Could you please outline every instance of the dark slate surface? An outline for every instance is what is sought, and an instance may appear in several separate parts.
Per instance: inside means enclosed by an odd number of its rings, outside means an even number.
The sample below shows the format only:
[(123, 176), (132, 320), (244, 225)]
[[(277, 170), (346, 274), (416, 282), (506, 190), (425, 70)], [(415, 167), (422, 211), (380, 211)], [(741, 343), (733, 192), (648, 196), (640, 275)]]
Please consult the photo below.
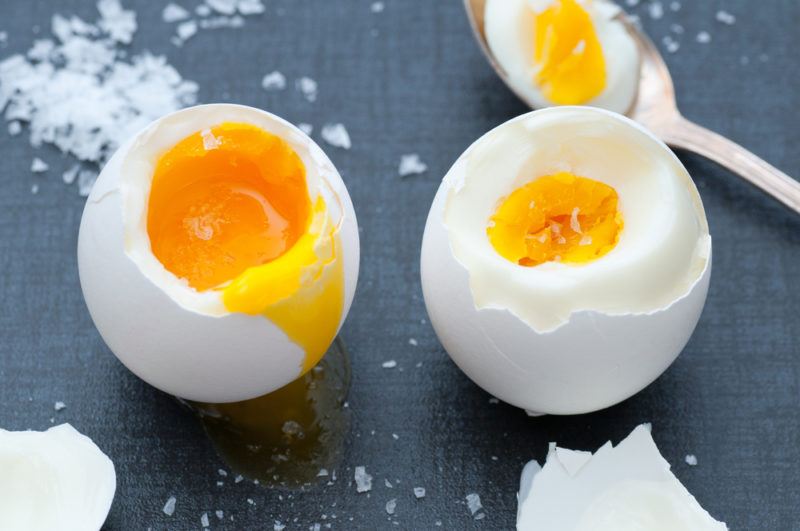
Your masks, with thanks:
[[(0, 133), (0, 275), (4, 309), (0, 314), (0, 427), (46, 429), (53, 422), (69, 422), (91, 437), (111, 456), (118, 470), (118, 488), (107, 529), (199, 529), (201, 513), (221, 509), (236, 519), (226, 529), (271, 529), (272, 519), (297, 520), (290, 530), (330, 521), (338, 529), (394, 529), (383, 509), (387, 499), (398, 498), (396, 519), (401, 529), (431, 529), (439, 519), (445, 529), (510, 529), (515, 521), (517, 481), (524, 461), (545, 456), (548, 441), (556, 440), (568, 447), (594, 449), (609, 439), (619, 441), (639, 422), (653, 422), (655, 439), (678, 476), (710, 512), (740, 530), (800, 530), (800, 412), (800, 219), (722, 169), (691, 155), (680, 155), (700, 187), (714, 239), (714, 270), (707, 306), (692, 341), (677, 362), (653, 385), (623, 404), (592, 415), (531, 419), (515, 408), (494, 404), (449, 361), (424, 318), (418, 274), (418, 251), (428, 207), (442, 175), (463, 149), (486, 130), (526, 110), (495, 77), (474, 45), (459, 0), (387, 0), (383, 14), (371, 14), (369, 0), (267, 0), (268, 14), (248, 20), (245, 29), (202, 32), (180, 50), (169, 43), (171, 29), (159, 19), (162, 2), (128, 0), (139, 13), (140, 30), (132, 48), (164, 53), (185, 77), (200, 82), (200, 101), (232, 101), (263, 107), (297, 122), (343, 121), (353, 137), (353, 150), (327, 149), (349, 186), (362, 229), (362, 270), (357, 298), (342, 333), (353, 358), (352, 425), (339, 475), (350, 479), (354, 465), (365, 465), (376, 481), (371, 496), (358, 495), (347, 480), (279, 500), (279, 493), (246, 482), (217, 488), (217, 468), (224, 467), (195, 420), (170, 397), (140, 382), (110, 354), (94, 328), (82, 301), (76, 270), (75, 245), (83, 200), (58, 178), (69, 162), (48, 148), (36, 153), (52, 164), (50, 173), (36, 178), (28, 172), (34, 151), (23, 138)], [(733, 138), (797, 177), (800, 164), (797, 146), (800, 70), (796, 47), (800, 5), (796, 0), (714, 1), (689, 2), (658, 20), (648, 18), (645, 1), (637, 9), (655, 40), (660, 41), (674, 22), (684, 25), (680, 51), (668, 57), (684, 114)], [(0, 28), (11, 35), (0, 56), (30, 47), (34, 24), (45, 29), (54, 10), (94, 18), (93, 4), (76, 0), (19, 0), (0, 3)], [(293, 79), (305, 74), (319, 80), (319, 100), (312, 106), (293, 90), (267, 94), (259, 88), (261, 76), (275, 68)], [(431, 169), (423, 175), (401, 180), (396, 174), (400, 154), (418, 152)], [(463, 500), (469, 492), (480, 493), (487, 517), (473, 522)], [(720, 7), (738, 16), (735, 26), (724, 26), (713, 19)], [(160, 511), (170, 494), (178, 498), (175, 516), (167, 517)], [(698, 45), (694, 36), (701, 30), (711, 31), (712, 43)], [(411, 487), (426, 486), (427, 498), (416, 502)], [(402, 371), (381, 369), (381, 361), (396, 359)], [(699, 465), (691, 468), (682, 461), (687, 452), (697, 455)], [(58, 399), (68, 404), (59, 414), (52, 409)], [(31, 183), (40, 183), (39, 194), (31, 195)]]

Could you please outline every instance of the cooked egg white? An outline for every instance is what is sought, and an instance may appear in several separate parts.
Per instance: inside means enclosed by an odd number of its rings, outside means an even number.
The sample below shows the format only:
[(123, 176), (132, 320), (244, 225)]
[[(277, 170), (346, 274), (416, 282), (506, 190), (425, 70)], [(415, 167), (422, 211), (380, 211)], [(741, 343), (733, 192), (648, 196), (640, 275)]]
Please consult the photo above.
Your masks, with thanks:
[(551, 531), (658, 531), (688, 530), (697, 531), (726, 531), (727, 526), (711, 517), (671, 472), (669, 463), (661, 456), (653, 440), (649, 425), (643, 424), (634, 429), (632, 433), (615, 447), (609, 442), (593, 453), (566, 449), (552, 444), (543, 468), (534, 461), (525, 466), (520, 484), (517, 531), (536, 531), (544, 529)]
[(609, 0), (487, 0), (485, 10), (485, 35), (492, 54), (508, 76), (513, 89), (525, 99), (540, 107), (556, 105), (592, 105), (624, 114), (633, 105), (639, 81), (639, 52), (634, 41), (617, 17), (622, 11)]
[(577, 413), (606, 407), (635, 393), (656, 378), (677, 356), (693, 330), (705, 300), (710, 270), (711, 242), (701, 200), (687, 172), (671, 151), (642, 127), (619, 115), (589, 107), (559, 107), (533, 112), (510, 121), (484, 135), (459, 158), (443, 180), (429, 213), (422, 248), (422, 285), (431, 322), (448, 353), (471, 378), (495, 396), (534, 412)]
[(345, 186), (330, 161), (312, 140), (289, 123), (261, 110), (237, 105), (208, 105), (186, 109), (156, 121), (120, 149), (104, 169), (88, 199), (79, 236), (79, 265), (82, 287), (91, 315), (109, 347), (133, 372), (160, 389), (185, 398), (209, 402), (237, 401), (263, 395), (294, 380), (319, 362), (338, 331), (352, 302), (358, 270), (359, 250), (356, 217)]

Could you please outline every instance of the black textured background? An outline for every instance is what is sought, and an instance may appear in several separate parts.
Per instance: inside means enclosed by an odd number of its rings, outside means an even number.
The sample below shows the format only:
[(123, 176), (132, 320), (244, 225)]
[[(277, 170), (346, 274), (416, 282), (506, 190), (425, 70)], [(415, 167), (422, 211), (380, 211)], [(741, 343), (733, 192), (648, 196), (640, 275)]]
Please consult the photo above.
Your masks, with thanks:
[[(445, 529), (508, 529), (514, 527), (518, 476), (528, 458), (543, 458), (550, 440), (571, 448), (594, 449), (609, 439), (617, 442), (639, 422), (653, 422), (654, 437), (676, 473), (705, 508), (737, 530), (799, 530), (800, 500), (800, 219), (722, 169), (693, 155), (680, 155), (700, 187), (714, 239), (714, 268), (708, 302), (694, 337), (676, 363), (649, 388), (621, 405), (588, 416), (529, 418), (513, 407), (494, 404), (449, 361), (426, 322), (418, 275), (418, 253), (426, 214), (440, 178), (466, 146), (488, 129), (527, 110), (498, 81), (475, 46), (459, 0), (385, 0), (385, 12), (373, 15), (369, 0), (264, 0), (269, 11), (238, 30), (202, 31), (180, 50), (169, 43), (173, 29), (160, 20), (164, 1), (128, 0), (125, 4), (137, 10), (140, 29), (131, 49), (165, 53), (184, 77), (199, 81), (201, 102), (233, 101), (265, 108), (292, 120), (313, 123), (316, 137), (323, 122), (344, 122), (354, 140), (351, 151), (325, 147), (348, 184), (362, 228), (362, 270), (355, 303), (342, 332), (354, 363), (350, 399), (353, 421), (337, 483), (291, 496), (246, 482), (216, 487), (219, 460), (195, 419), (170, 398), (139, 381), (110, 354), (91, 323), (78, 284), (75, 247), (83, 200), (58, 177), (70, 163), (49, 148), (34, 152), (23, 136), (12, 138), (0, 129), (0, 343), (0, 426), (7, 429), (43, 429), (66, 421), (93, 438), (117, 465), (118, 488), (107, 529), (199, 529), (201, 514), (225, 510), (228, 529), (270, 529), (273, 518), (302, 530), (317, 522), (341, 529), (431, 529), (439, 519)], [(797, 147), (800, 70), (797, 49), (800, 4), (796, 0), (684, 2), (680, 10), (651, 21), (645, 0), (635, 10), (658, 43), (674, 22), (684, 25), (680, 51), (667, 57), (685, 115), (744, 144), (795, 177), (800, 173), (800, 151)], [(45, 34), (54, 11), (95, 20), (94, 4), (83, 0), (0, 2), (0, 29), (10, 33), (0, 57), (30, 48), (37, 24)], [(305, 74), (319, 81), (319, 99), (311, 105), (294, 90), (270, 94), (260, 90), (260, 76), (277, 68), (291, 80)], [(417, 152), (429, 166), (427, 174), (401, 179), (396, 175), (400, 154)], [(371, 495), (358, 494), (349, 482), (355, 465), (365, 465), (376, 481)], [(468, 492), (480, 493), (487, 518), (473, 522), (463, 500)], [(33, 177), (28, 168), (35, 153), (51, 163), (50, 173)], [(713, 16), (722, 7), (738, 17), (734, 26), (721, 25)], [(178, 497), (175, 515), (167, 518), (161, 510), (170, 494)], [(389, 498), (398, 498), (395, 527), (383, 507)], [(701, 29), (711, 32), (712, 42), (700, 45), (694, 38)], [(411, 487), (425, 486), (428, 497), (415, 501)], [(699, 465), (691, 468), (682, 461), (687, 452), (697, 455)], [(387, 359), (397, 359), (398, 369), (381, 369)], [(68, 406), (57, 414), (52, 407), (58, 399)]]

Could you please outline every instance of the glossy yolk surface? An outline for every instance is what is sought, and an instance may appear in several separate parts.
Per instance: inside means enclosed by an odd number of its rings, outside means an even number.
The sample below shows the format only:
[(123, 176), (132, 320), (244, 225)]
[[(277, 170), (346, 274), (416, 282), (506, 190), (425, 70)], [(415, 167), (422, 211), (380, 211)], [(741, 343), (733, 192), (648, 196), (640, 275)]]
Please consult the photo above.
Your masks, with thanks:
[(503, 200), (490, 220), (487, 234), (495, 250), (506, 259), (523, 266), (533, 266), (550, 261), (577, 263), (589, 262), (609, 252), (619, 240), (619, 234), (623, 227), (622, 214), (617, 210), (618, 194), (612, 187), (600, 182), (564, 172), (537, 178), (515, 190)]
[(237, 123), (224, 123), (185, 138), (160, 157), (154, 172), (148, 206), (147, 228), (153, 253), (166, 268), (178, 277), (186, 279), (193, 288), (203, 291), (231, 280), (250, 267), (267, 263), (284, 254), (305, 232), (310, 220), (311, 205), (307, 192), (304, 163), (284, 140), (252, 125)]
[(535, 15), (535, 36), (534, 61), (539, 68), (534, 81), (540, 86), (545, 96), (554, 103), (567, 105), (585, 103), (599, 95), (606, 86), (606, 72), (604, 55), (591, 18), (585, 9), (575, 0), (556, 0), (549, 8)]

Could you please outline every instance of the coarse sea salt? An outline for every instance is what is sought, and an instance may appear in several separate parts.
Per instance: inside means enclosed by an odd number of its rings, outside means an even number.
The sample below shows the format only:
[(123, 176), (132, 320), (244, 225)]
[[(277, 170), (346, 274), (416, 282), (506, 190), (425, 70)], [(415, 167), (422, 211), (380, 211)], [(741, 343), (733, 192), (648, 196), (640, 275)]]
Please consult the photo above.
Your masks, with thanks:
[(477, 513), (483, 509), (481, 502), (480, 497), (477, 493), (471, 493), (466, 495), (467, 506), (470, 512), (473, 517), (477, 518)]
[(333, 146), (345, 149), (350, 149), (352, 145), (349, 134), (343, 124), (339, 123), (334, 124), (325, 124), (320, 133), (324, 141)]
[(371, 4), (370, 9), (372, 13), (380, 13), (384, 11), (385, 7), (385, 6), (384, 2), (380, 1), (376, 1)]
[(388, 515), (394, 515), (396, 510), (397, 503), (397, 499), (390, 499), (390, 500), (386, 502), (385, 509)]
[(72, 170), (63, 177), (65, 181), (79, 181), (79, 193), (87, 195), (96, 177), (97, 170), (122, 143), (156, 118), (195, 103), (197, 91), (196, 83), (183, 80), (178, 72), (162, 58), (145, 51), (127, 58), (125, 44), (130, 43), (136, 28), (135, 13), (125, 10), (117, 0), (101, 0), (97, 5), (101, 17), (94, 23), (88, 23), (75, 16), (53, 15), (51, 26), (53, 38), (38, 39), (25, 55), (15, 54), (0, 61), (0, 111), (8, 122), (29, 124), (29, 139), (34, 148), (49, 144), (85, 163), (83, 171)]
[(170, 496), (166, 502), (162, 510), (167, 516), (171, 516), (174, 514), (176, 503), (176, 499), (174, 496)]
[(313, 131), (313, 127), (311, 124), (305, 123), (298, 123), (297, 126), (302, 132), (309, 136), (311, 135)]
[(55, 401), (54, 407), (55, 411), (60, 411), (66, 408), (66, 407), (65, 403), (61, 401), (57, 401), (56, 403)]
[(426, 494), (426, 492), (425, 488), (421, 487), (414, 487), (413, 490), (415, 497), (418, 499), (424, 498)]
[(209, 521), (208, 515), (207, 513), (203, 513), (200, 520), (201, 522), (201, 526), (204, 528), (208, 528), (210, 524)]
[(658, 1), (652, 1), (648, 6), (648, 11), (649, 15), (652, 19), (657, 20), (662, 18), (664, 14), (663, 4)]
[(711, 35), (706, 31), (702, 31), (697, 34), (696, 39), (697, 43), (705, 44), (711, 42)]
[(296, 80), (295, 84), (298, 91), (310, 102), (316, 101), (318, 92), (318, 85), (316, 81), (309, 77), (305, 76)]
[(736, 21), (736, 17), (732, 14), (723, 10), (721, 10), (716, 13), (716, 20), (724, 24), (729, 25), (733, 25)]
[(41, 173), (45, 172), (49, 169), (49, 165), (38, 157), (35, 157), (32, 161), (30, 171), (34, 173)]
[(188, 19), (190, 17), (190, 13), (186, 9), (179, 5), (174, 3), (169, 3), (164, 8), (162, 12), (162, 20), (167, 23), (172, 23)]
[(426, 164), (422, 162), (418, 154), (407, 154), (401, 156), (398, 171), (399, 175), (403, 177), (411, 175), (424, 173), (428, 169)]
[(278, 90), (282, 90), (286, 88), (286, 78), (281, 72), (277, 71), (273, 71), (273, 72), (266, 74), (262, 79), (261, 85), (263, 89), (269, 91)]
[(356, 484), (356, 488), (358, 493), (369, 492), (372, 488), (372, 476), (367, 473), (365, 466), (356, 466), (354, 470), (354, 479)]
[(698, 463), (696, 456), (692, 454), (689, 454), (685, 456), (685, 461), (687, 465), (692, 466), (696, 466)]
[(388, 369), (394, 368), (397, 366), (397, 362), (394, 360), (389, 360), (382, 363), (382, 367)]

